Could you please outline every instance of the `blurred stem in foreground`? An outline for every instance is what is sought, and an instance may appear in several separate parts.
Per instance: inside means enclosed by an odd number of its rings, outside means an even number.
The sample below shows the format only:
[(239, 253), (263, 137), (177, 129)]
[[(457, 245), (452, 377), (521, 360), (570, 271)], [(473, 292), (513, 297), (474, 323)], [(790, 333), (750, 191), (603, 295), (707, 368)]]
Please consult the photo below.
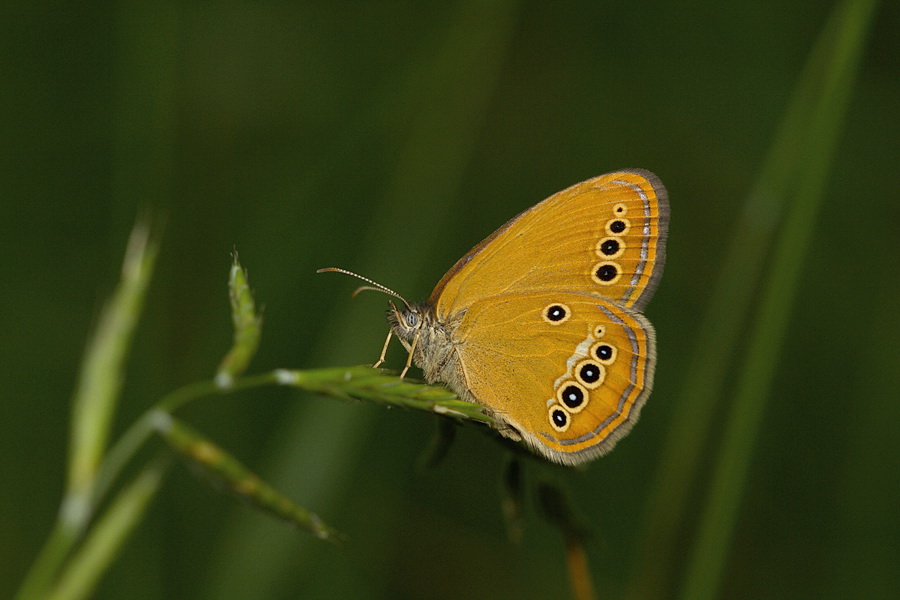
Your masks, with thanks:
[(129, 484), (119, 493), (100, 519), (95, 522), (88, 532), (78, 550), (64, 566), (56, 584), (46, 598), (54, 600), (67, 600), (89, 596), (130, 535), (143, 517), (150, 502), (159, 490), (169, 461), (160, 460), (150, 464)]
[(71, 427), (68, 482), (63, 503), (62, 518), (73, 531), (79, 531), (90, 515), (90, 492), (108, 440), (110, 425), (115, 412), (124, 375), (126, 361), (157, 255), (157, 244), (150, 241), (149, 225), (140, 223), (134, 227), (129, 239), (120, 282), (108, 304), (104, 307), (85, 355), (72, 405), (73, 413)]

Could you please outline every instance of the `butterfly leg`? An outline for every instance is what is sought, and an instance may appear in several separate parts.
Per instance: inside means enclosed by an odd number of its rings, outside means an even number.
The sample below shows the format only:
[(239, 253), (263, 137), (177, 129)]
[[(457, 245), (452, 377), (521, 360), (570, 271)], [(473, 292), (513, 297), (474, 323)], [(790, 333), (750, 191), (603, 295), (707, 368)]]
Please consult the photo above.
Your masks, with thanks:
[(419, 336), (417, 331), (411, 343), (408, 348), (408, 356), (406, 364), (403, 370), (400, 375), (400, 378), (403, 379), (410, 368), (412, 363), (413, 358), (415, 349)]
[(386, 353), (390, 342), (393, 335), (393, 331), (389, 329), (388, 335), (383, 347), (382, 351), (378, 360), (373, 366), (373, 368), (377, 368), (385, 362)]

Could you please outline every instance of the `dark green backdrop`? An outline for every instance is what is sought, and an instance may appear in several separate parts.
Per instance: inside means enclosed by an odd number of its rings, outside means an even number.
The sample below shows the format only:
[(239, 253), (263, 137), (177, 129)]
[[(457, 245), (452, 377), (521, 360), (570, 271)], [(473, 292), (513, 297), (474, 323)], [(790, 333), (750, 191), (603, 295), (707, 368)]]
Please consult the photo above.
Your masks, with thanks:
[[(265, 316), (263, 342), (251, 371), (373, 362), (386, 333), (384, 297), (364, 294), (351, 302), (352, 280), (314, 273), (318, 267), (341, 266), (359, 271), (413, 298), (425, 297), (447, 267), (509, 217), (569, 184), (621, 167), (648, 168), (669, 188), (672, 215), (666, 275), (647, 313), (659, 332), (657, 386), (635, 431), (610, 455), (565, 479), (574, 503), (594, 533), (589, 556), (601, 598), (618, 598), (630, 584), (650, 487), (714, 277), (811, 47), (824, 25), (833, 3), (802, 1), (564, 3), (465, 0), (446, 3), (221, 2), (82, 5), (22, 2), (0, 8), (0, 260), (3, 290), (0, 296), (0, 590), (15, 588), (51, 528), (63, 486), (70, 396), (88, 333), (116, 280), (128, 231), (140, 214), (149, 214), (164, 230), (161, 255), (129, 367), (117, 432), (168, 390), (210, 376), (232, 337), (225, 285), (232, 248), (238, 250)], [(559, 534), (532, 513), (522, 545), (506, 541), (497, 499), (501, 448), (467, 427), (442, 467), (422, 474), (414, 464), (435, 426), (425, 415), (267, 389), (198, 402), (183, 417), (351, 537), (345, 549), (327, 546), (211, 489), (178, 464), (152, 509), (98, 589), (98, 598), (549, 598), (569, 595)], [(900, 587), (900, 445), (897, 441), (900, 257), (897, 167), (900, 156), (900, 9), (889, 1), (875, 19), (839, 142), (754, 455), (720, 593), (727, 598), (885, 598)], [(724, 407), (717, 414), (704, 466), (712, 464)], [(679, 534), (687, 555), (696, 521)], [(700, 506), (708, 470), (694, 492)], [(399, 369), (405, 357), (396, 351), (389, 362)]]

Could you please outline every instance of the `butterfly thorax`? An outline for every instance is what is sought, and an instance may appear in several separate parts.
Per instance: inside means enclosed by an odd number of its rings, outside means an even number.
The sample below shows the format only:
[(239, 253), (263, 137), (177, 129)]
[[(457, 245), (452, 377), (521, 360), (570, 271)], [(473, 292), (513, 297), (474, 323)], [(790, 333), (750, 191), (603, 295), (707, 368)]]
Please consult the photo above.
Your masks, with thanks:
[(425, 379), (430, 383), (439, 382), (444, 383), (464, 400), (475, 402), (466, 384), (453, 335), (459, 320), (458, 318), (444, 322), (437, 317), (431, 304), (426, 302), (399, 309), (392, 307), (388, 312), (388, 319), (393, 331), (408, 350), (413, 349), (413, 363), (423, 371)]

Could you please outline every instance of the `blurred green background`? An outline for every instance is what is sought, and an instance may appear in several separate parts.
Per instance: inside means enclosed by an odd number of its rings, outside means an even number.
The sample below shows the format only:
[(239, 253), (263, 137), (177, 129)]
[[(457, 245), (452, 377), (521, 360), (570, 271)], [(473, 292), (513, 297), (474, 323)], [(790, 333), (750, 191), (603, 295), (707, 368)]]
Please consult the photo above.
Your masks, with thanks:
[[(264, 315), (263, 343), (250, 371), (367, 363), (376, 359), (386, 332), (383, 296), (348, 298), (355, 282), (314, 269), (337, 265), (363, 273), (411, 298), (425, 297), (452, 262), (513, 215), (572, 183), (625, 166), (652, 169), (669, 188), (672, 216), (666, 274), (647, 312), (660, 337), (656, 387), (637, 427), (610, 455), (562, 478), (594, 536), (588, 552), (600, 598), (620, 598), (633, 583), (650, 490), (705, 309), (742, 211), (811, 48), (833, 7), (831, 2), (792, 1), (567, 3), (462, 0), (457, 2), (6, 3), (0, 10), (0, 219), (3, 291), (0, 295), (0, 476), (0, 590), (15, 589), (51, 529), (63, 488), (71, 394), (88, 334), (117, 279), (128, 232), (139, 215), (150, 215), (164, 232), (160, 257), (131, 359), (116, 432), (172, 388), (211, 376), (232, 335), (225, 287), (232, 248), (238, 250)], [(97, 598), (564, 598), (570, 595), (560, 535), (531, 511), (522, 544), (507, 541), (497, 500), (502, 450), (479, 432), (463, 427), (447, 460), (436, 471), (417, 471), (415, 462), (435, 429), (432, 417), (267, 388), (198, 402), (183, 411), (184, 418), (351, 538), (343, 549), (323, 544), (211, 489), (178, 464), (147, 516), (100, 585)], [(744, 492), (719, 595), (728, 598), (888, 598), (900, 588), (900, 393), (900, 299), (897, 168), (900, 157), (900, 5), (882, 5), (870, 31), (791, 314)], [(677, 595), (680, 568), (692, 546), (729, 398), (727, 382), (706, 448), (664, 597)], [(405, 356), (395, 347), (390, 364), (401, 368)]]

